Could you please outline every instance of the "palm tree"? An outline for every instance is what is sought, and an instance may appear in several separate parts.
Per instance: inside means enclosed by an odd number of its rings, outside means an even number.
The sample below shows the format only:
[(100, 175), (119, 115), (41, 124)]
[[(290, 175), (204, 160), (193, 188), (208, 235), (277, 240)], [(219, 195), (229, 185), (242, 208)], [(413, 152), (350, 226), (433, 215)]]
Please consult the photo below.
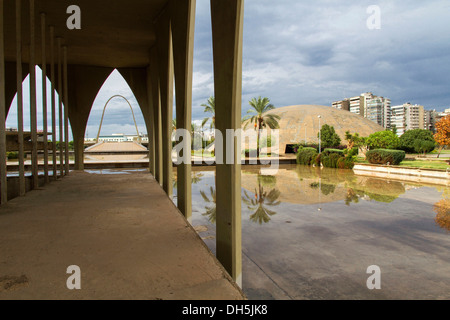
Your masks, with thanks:
[(177, 120), (176, 119), (172, 119), (172, 132), (175, 131), (176, 131), (177, 127)]
[(214, 129), (215, 127), (215, 97), (211, 96), (212, 97), (209, 97), (206, 104), (203, 104), (200, 106), (204, 107), (204, 111), (205, 113), (209, 113), (212, 115), (209, 117), (205, 118), (202, 122), (201, 128), (202, 126), (203, 128), (205, 124), (210, 120), (211, 120), (210, 129)]
[(203, 215), (203, 216), (207, 216), (210, 222), (214, 224), (216, 221), (216, 191), (212, 186), (210, 187), (211, 199), (208, 197), (204, 191), (200, 191), (200, 193), (202, 197), (206, 203), (211, 203), (211, 205), (209, 206), (205, 206), (206, 211)]
[(258, 185), (258, 190), (255, 189), (255, 193), (254, 197), (250, 196), (244, 189), (244, 195), (241, 200), (246, 204), (248, 209), (255, 212), (250, 216), (250, 221), (261, 224), (269, 222), (271, 220), (270, 217), (276, 214), (276, 212), (268, 209), (267, 206), (277, 206), (281, 203), (278, 199), (280, 195), (280, 191), (276, 188), (267, 193), (260, 182)]
[(267, 113), (271, 110), (275, 109), (275, 108), (267, 97), (263, 98), (261, 96), (258, 98), (254, 98), (248, 102), (253, 109), (248, 110), (247, 116), (243, 118), (244, 126), (245, 131), (249, 125), (253, 123), (255, 128), (258, 132), (257, 141), (257, 158), (260, 154), (260, 137), (261, 129), (269, 127), (271, 129), (279, 129), (279, 124), (280, 116), (278, 115)]

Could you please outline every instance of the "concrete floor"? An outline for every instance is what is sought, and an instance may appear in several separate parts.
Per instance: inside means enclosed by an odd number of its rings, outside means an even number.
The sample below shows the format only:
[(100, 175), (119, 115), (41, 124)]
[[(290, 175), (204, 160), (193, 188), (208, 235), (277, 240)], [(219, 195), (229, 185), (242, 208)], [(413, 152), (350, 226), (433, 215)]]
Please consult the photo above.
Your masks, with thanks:
[[(24, 198), (16, 198), (0, 209), (0, 299), (166, 299), (175, 300), (192, 299), (196, 300), (211, 299), (246, 299), (242, 292), (231, 279), (191, 226), (185, 220), (151, 175), (142, 172), (125, 175), (98, 175), (74, 171), (70, 176), (29, 193)], [(69, 290), (65, 284), (70, 275), (65, 272), (70, 265), (78, 265), (81, 270), (81, 290)]]

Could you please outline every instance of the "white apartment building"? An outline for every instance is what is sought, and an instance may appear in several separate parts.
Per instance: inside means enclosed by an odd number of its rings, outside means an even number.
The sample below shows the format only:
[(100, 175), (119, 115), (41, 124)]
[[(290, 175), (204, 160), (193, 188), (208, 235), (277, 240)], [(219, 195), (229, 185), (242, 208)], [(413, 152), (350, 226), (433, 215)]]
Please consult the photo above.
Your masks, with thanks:
[(385, 98), (376, 96), (371, 92), (367, 92), (361, 94), (361, 95), (339, 101), (333, 102), (332, 107), (339, 109), (347, 110), (353, 113), (358, 114), (371, 120), (377, 123), (381, 126), (385, 128), (390, 128), (391, 109), (391, 103), (390, 99)]
[(430, 122), (427, 121), (428, 115), (425, 111), (423, 106), (419, 105), (413, 105), (409, 103), (404, 103), (406, 104), (391, 107), (392, 116), (391, 117), (391, 126), (395, 126), (397, 130), (397, 135), (400, 136), (404, 133), (409, 130), (420, 129), (431, 129), (432, 124), (431, 119), (431, 113), (430, 116)]

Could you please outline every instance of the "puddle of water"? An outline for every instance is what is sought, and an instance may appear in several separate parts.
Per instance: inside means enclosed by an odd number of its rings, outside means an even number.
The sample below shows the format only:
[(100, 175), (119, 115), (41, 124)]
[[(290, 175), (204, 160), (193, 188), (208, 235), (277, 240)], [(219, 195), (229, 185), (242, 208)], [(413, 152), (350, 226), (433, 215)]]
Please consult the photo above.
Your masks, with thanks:
[[(436, 299), (449, 298), (450, 244), (450, 187), (429, 185), (358, 176), (350, 170), (321, 169), (294, 165), (280, 166), (278, 173), (268, 174), (257, 167), (242, 169), (242, 221), (243, 289), (250, 299)], [(216, 217), (215, 172), (195, 168), (192, 174), (192, 223), (210, 249), (215, 254), (215, 221)], [(384, 274), (383, 290), (371, 291), (366, 287), (367, 267), (378, 264)], [(176, 176), (174, 182), (174, 192), (176, 196)]]

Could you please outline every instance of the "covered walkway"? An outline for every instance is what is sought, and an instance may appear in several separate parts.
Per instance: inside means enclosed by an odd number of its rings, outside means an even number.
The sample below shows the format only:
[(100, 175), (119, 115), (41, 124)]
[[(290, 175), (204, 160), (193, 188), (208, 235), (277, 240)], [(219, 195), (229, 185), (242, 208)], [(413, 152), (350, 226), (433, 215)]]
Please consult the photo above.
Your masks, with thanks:
[[(241, 299), (245, 298), (240, 290), (153, 177), (145, 172), (115, 175), (99, 175), (86, 172), (75, 172), (65, 179), (46, 185), (44, 189), (31, 191), (24, 197), (14, 199), (3, 206), (0, 215), (0, 299), (199, 299)], [(78, 265), (81, 270), (81, 290), (68, 290), (66, 282), (70, 275), (65, 272), (70, 265)]]

